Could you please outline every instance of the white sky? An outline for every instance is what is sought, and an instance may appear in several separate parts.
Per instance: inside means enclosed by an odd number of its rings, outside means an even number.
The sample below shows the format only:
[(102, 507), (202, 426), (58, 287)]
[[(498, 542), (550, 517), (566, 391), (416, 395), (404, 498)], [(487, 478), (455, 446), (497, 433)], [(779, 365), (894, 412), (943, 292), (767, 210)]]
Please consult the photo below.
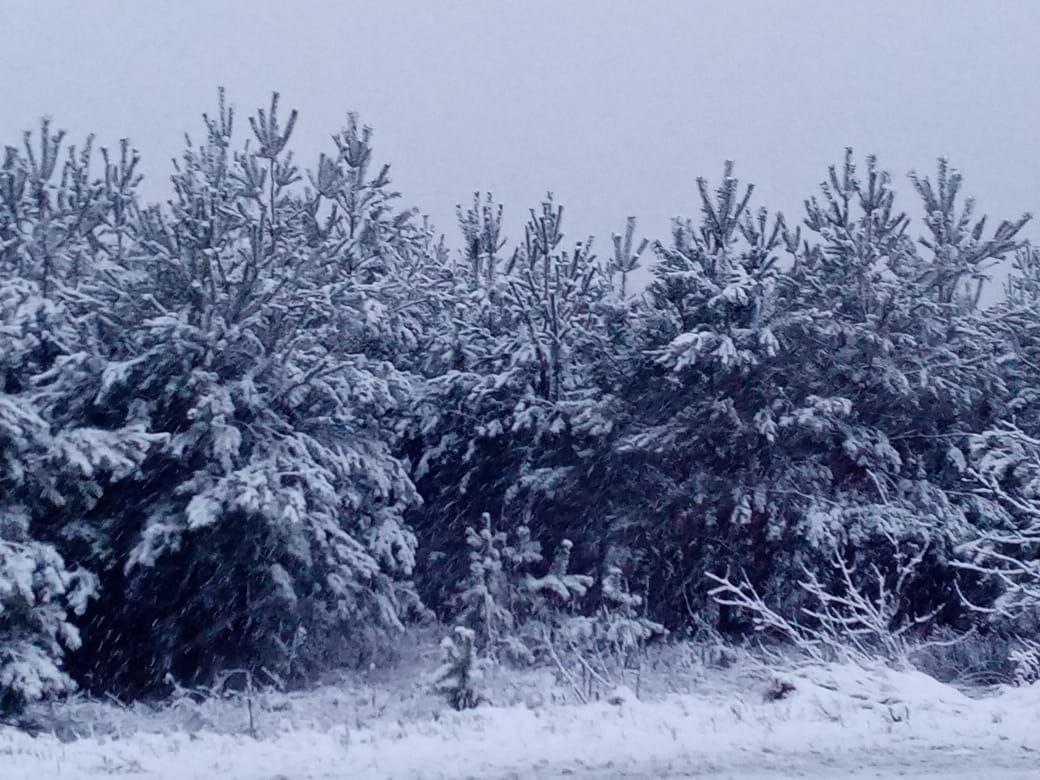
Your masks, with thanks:
[(46, 113), (75, 138), (92, 131), (109, 144), (126, 135), (143, 152), (149, 197), (166, 196), (169, 159), (179, 152), (184, 130), (198, 134), (200, 112), (213, 109), (217, 84), (225, 84), (246, 133), (246, 117), (276, 89), (302, 113), (295, 140), (299, 161), (309, 166), (350, 109), (374, 126), (377, 157), (392, 163), (394, 184), (455, 240), (454, 205), (488, 188), (506, 205), (510, 238), (517, 239), (522, 216), (550, 188), (567, 208), (564, 226), (571, 240), (594, 232), (601, 253), (630, 213), (640, 218), (640, 232), (665, 239), (670, 217), (696, 211), (695, 176), (719, 177), (723, 159), (736, 159), (738, 175), (758, 184), (756, 202), (800, 216), (801, 202), (849, 144), (861, 155), (873, 151), (896, 176), (905, 207), (917, 212), (905, 174), (911, 167), (929, 173), (942, 153), (966, 174), (967, 189), (993, 219), (1040, 211), (1040, 131), (1036, 89), (1040, 79), (1040, 2), (934, 0), (662, 2), (495, 2), (283, 1), (46, 2), (0, 0), (0, 142), (14, 143)]

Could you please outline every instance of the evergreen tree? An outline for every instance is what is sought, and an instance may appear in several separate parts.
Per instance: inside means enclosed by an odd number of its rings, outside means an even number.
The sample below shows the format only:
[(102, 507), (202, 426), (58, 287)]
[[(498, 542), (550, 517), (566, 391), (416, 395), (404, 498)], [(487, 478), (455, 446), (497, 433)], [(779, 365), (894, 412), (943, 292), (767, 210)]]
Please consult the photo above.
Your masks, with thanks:
[[(698, 179), (700, 217), (674, 221), (670, 243), (655, 242), (651, 285), (640, 295), (631, 279), (648, 247), (630, 218), (602, 262), (588, 241), (565, 242), (562, 209), (549, 194), (512, 248), (503, 233), (503, 208), (488, 194), (457, 210), (464, 245), (456, 256), (392, 187), (388, 167), (374, 164), (371, 132), (352, 113), (312, 171), (302, 171), (289, 150), (297, 115), (280, 113), (278, 94), (251, 118), (244, 142), (221, 92), (218, 110), (174, 165), (171, 200), (150, 206), (139, 197), (138, 157), (128, 142), (95, 151), (93, 138), (74, 148), (47, 122), (4, 153), (0, 167), (0, 708), (10, 710), (83, 681), (99, 691), (154, 692), (170, 679), (202, 684), (231, 667), (291, 682), (344, 659), (363, 660), (425, 602), (461, 624), (447, 641), (438, 686), (458, 708), (474, 705), (481, 656), (533, 660), (556, 639), (578, 652), (623, 655), (691, 619), (738, 632), (749, 629), (749, 596), (774, 606), (780, 623), (808, 619), (818, 632), (869, 621), (872, 633), (923, 631), (935, 620), (962, 627), (987, 615), (992, 628), (1035, 634), (1038, 598), (1040, 415), (1040, 255), (1019, 239), (1028, 215), (986, 229), (956, 170), (940, 159), (935, 177), (909, 176), (924, 211), (922, 237), (897, 202), (893, 181), (872, 156), (857, 165), (851, 150), (831, 169), (797, 226), (758, 208), (727, 162), (717, 189)], [(982, 311), (980, 294), (991, 267), (1014, 256), (1006, 300)], [(639, 597), (628, 591), (627, 577), (646, 585)]]
[(121, 503), (108, 503), (103, 521), (115, 548), (102, 577), (102, 598), (89, 614), (85, 668), (104, 684), (137, 690), (153, 688), (170, 675), (187, 682), (205, 681), (222, 668), (262, 669), (289, 680), (401, 628), (401, 617), (414, 602), (409, 584), (416, 544), (401, 515), (417, 498), (403, 464), (393, 455), (395, 419), (407, 409), (412, 380), (392, 363), (399, 346), (409, 347), (407, 325), (393, 315), (394, 275), (426, 239), (410, 226), (411, 213), (392, 211), (386, 171), (368, 178), (369, 134), (350, 117), (333, 157), (321, 157), (312, 192), (295, 186), (303, 179), (287, 149), (297, 114), (281, 123), (277, 95), (250, 120), (254, 143), (234, 150), (234, 112), (221, 100), (216, 117), (205, 117), (205, 140), (188, 146), (172, 177), (176, 197), (167, 208), (138, 209), (131, 226), (133, 263), (141, 278), (133, 293), (134, 337), (98, 395), (111, 417), (167, 436), (166, 446), (150, 458), (138, 485), (117, 485)]
[(476, 654), (474, 631), (458, 625), (453, 631), (452, 635), (444, 638), (440, 644), (444, 658), (442, 664), (434, 673), (433, 680), (435, 690), (444, 696), (451, 707), (459, 711), (476, 707), (481, 701), (478, 688), (483, 676), (482, 665)]
[[(907, 232), (908, 218), (896, 210), (889, 178), (868, 158), (865, 176), (860, 176), (849, 152), (842, 167), (833, 167), (818, 199), (806, 201), (805, 234), (747, 209), (751, 188), (741, 194), (729, 171), (713, 199), (701, 181), (702, 223), (677, 223), (672, 248), (657, 245), (660, 261), (642, 329), (646, 355), (629, 390), (628, 429), (617, 454), (660, 499), (648, 531), (636, 545), (652, 554), (651, 583), (675, 621), (684, 620), (685, 608), (714, 610), (705, 596), (703, 572), (742, 571), (752, 587), (793, 615), (804, 606), (804, 594), (791, 586), (806, 568), (841, 588), (831, 561), (836, 553), (854, 562), (860, 577), (874, 567), (893, 582), (901, 576), (898, 561), (927, 551), (894, 622), (934, 612), (935, 606), (949, 606), (944, 619), (956, 617), (954, 547), (973, 533), (970, 512), (952, 491), (958, 478), (947, 457), (957, 435), (993, 413), (1005, 391), (993, 356), (993, 339), (978, 340), (976, 322), (952, 309), (922, 270), (937, 261), (919, 255)], [(1015, 234), (1014, 225), (1001, 227), (972, 263), (999, 258)], [(739, 627), (739, 615), (723, 610), (722, 626)], [(781, 266), (779, 251), (789, 254), (790, 265)]]
[[(454, 270), (456, 304), (445, 310), (450, 319), (427, 370), (431, 377), (416, 429), (421, 451), (415, 473), (425, 504), (414, 520), (422, 543), (441, 571), (464, 572), (463, 549), (450, 543), (485, 510), (502, 519), (504, 531), (524, 523), (540, 543), (555, 545), (573, 532), (581, 539), (596, 507), (585, 507), (570, 489), (584, 477), (596, 443), (611, 427), (598, 402), (593, 367), (606, 363), (604, 325), (608, 320), (608, 280), (586, 241), (564, 250), (561, 209), (549, 197), (538, 211), (532, 210), (523, 241), (508, 258), (502, 258), (501, 209), (476, 197), (473, 208), (458, 212), (465, 242), (464, 253)], [(444, 604), (454, 585), (440, 576), (427, 577), (426, 599), (435, 607)]]
[(99, 506), (104, 489), (114, 480), (134, 480), (150, 450), (163, 439), (134, 426), (111, 429), (92, 398), (111, 366), (109, 338), (118, 325), (111, 305), (125, 273), (118, 256), (121, 205), (115, 194), (135, 185), (134, 163), (124, 142), (120, 169), (125, 180), (115, 183), (105, 150), (105, 179), (91, 179), (92, 142), (88, 139), (81, 153), (70, 147), (65, 165), (60, 165), (63, 133), (53, 133), (44, 121), (37, 142), (27, 132), (22, 152), (8, 146), (0, 176), (0, 523), (0, 709), (15, 709), (44, 695), (66, 692), (76, 687), (62, 665), (65, 654), (80, 647), (81, 635), (76, 620), (97, 592), (97, 578), (84, 568), (107, 550), (107, 539), (86, 517)]

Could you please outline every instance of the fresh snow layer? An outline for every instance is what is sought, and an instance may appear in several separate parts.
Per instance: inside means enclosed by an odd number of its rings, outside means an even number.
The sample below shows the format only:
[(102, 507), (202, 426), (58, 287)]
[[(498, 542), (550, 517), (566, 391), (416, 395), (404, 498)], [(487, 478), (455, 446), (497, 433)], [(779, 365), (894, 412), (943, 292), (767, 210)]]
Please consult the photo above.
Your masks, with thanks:
[(411, 721), (385, 716), (361, 727), (333, 723), (321, 728), (276, 722), (263, 739), (206, 730), (159, 733), (143, 731), (62, 741), (53, 735), (31, 736), (9, 728), (0, 731), (0, 776), (5, 780), (76, 779), (121, 776), (179, 780), (279, 780), (393, 778), (720, 777), (751, 778), (803, 777), (1040, 777), (1040, 686), (1005, 688), (976, 699), (920, 673), (837, 665), (805, 667), (781, 673), (746, 676), (742, 685), (705, 685), (703, 690), (640, 701), (629, 689), (595, 703), (487, 706), (463, 713), (444, 711)]

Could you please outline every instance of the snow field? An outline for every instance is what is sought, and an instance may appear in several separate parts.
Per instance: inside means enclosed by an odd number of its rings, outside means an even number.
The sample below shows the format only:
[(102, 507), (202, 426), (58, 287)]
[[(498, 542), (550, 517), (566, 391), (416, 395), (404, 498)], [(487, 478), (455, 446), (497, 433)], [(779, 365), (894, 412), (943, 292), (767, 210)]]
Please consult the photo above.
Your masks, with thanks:
[(98, 734), (65, 742), (55, 734), (33, 737), (9, 728), (0, 731), (0, 775), (6, 780), (71, 780), (115, 776), (137, 776), (167, 780), (330, 780), (334, 778), (488, 778), (700, 776), (753, 778), (802, 776), (923, 777), (1040, 777), (1040, 686), (996, 689), (976, 698), (920, 673), (841, 665), (814, 665), (769, 674), (761, 669), (712, 673), (691, 693), (669, 694), (642, 702), (627, 694), (588, 704), (533, 703), (482, 707), (461, 713), (445, 710), (410, 716), (389, 706), (385, 714), (359, 726), (348, 717), (338, 724), (317, 712), (328, 703), (329, 688), (294, 700), (284, 711), (266, 711), (263, 738), (182, 724), (180, 729), (158, 734), (145, 714), (120, 726), (124, 733)]

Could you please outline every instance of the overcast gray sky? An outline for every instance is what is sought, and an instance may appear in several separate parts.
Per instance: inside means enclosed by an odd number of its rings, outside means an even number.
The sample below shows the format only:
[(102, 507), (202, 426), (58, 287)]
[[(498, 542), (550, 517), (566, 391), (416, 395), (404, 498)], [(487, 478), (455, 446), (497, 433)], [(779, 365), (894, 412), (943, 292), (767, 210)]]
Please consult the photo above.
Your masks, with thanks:
[(375, 128), (377, 155), (393, 164), (394, 183), (454, 239), (454, 205), (477, 189), (493, 191), (506, 205), (513, 239), (524, 213), (550, 188), (569, 210), (564, 225), (573, 240), (593, 231), (603, 252), (629, 213), (639, 217), (641, 232), (664, 238), (670, 216), (696, 211), (694, 177), (718, 178), (724, 158), (737, 160), (737, 174), (758, 184), (757, 202), (793, 214), (846, 145), (877, 154), (908, 197), (907, 170), (931, 171), (937, 155), (946, 155), (966, 174), (967, 188), (993, 218), (1040, 211), (1039, 1), (903, 1), (579, 2), (388, 2), (285, 1), (43, 2), (1, 0), (3, 43), (0, 49), (0, 139), (11, 144), (44, 113), (78, 137), (94, 130), (105, 143), (128, 135), (144, 155), (149, 196), (165, 195), (169, 159), (178, 152), (185, 129), (197, 134), (200, 112), (213, 108), (216, 85), (225, 84), (242, 120), (275, 89), (302, 112), (295, 143), (308, 166), (350, 109)]

